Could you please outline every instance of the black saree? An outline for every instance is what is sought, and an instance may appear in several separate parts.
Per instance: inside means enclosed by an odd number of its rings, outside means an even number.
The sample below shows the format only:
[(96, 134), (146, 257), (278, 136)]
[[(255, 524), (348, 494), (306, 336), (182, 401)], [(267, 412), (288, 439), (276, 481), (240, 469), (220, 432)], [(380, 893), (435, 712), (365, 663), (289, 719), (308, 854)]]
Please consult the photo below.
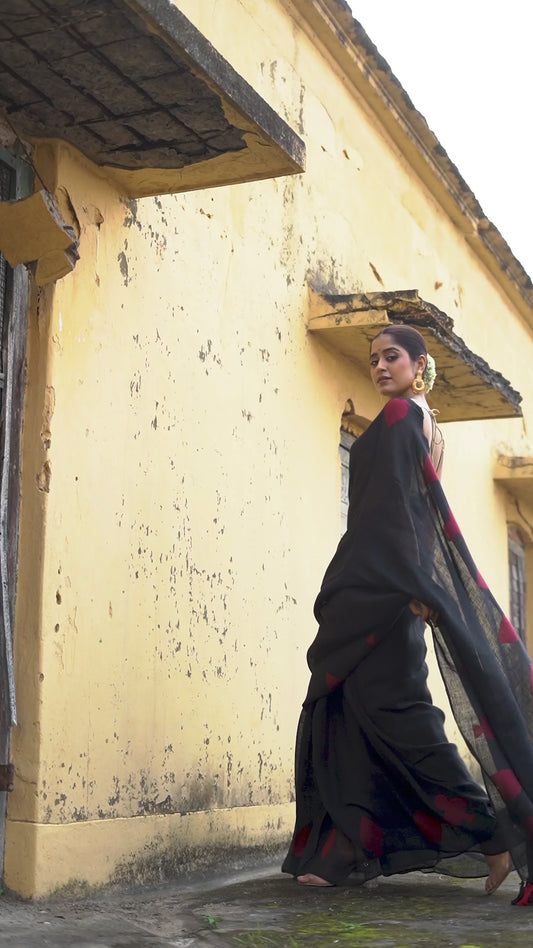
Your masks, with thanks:
[[(299, 724), (296, 751), (296, 827), (282, 870), (295, 875), (312, 873), (337, 884), (353, 873), (362, 879), (436, 866), (457, 875), (483, 875), (488, 873), (482, 855), (510, 850), (522, 879), (533, 879), (533, 724), (532, 666), (521, 640), (495, 600), (474, 563), (435, 473), (423, 432), (423, 412), (412, 400), (392, 399), (351, 450), (348, 526), (324, 577), (314, 610), (320, 628), (307, 654), (311, 677)], [(456, 722), (481, 771), (485, 790), (472, 778), (455, 747), (445, 736), (442, 712), (433, 705), (426, 681), (424, 623), (408, 607), (412, 598), (424, 602), (439, 615), (432, 628), (438, 662)]]

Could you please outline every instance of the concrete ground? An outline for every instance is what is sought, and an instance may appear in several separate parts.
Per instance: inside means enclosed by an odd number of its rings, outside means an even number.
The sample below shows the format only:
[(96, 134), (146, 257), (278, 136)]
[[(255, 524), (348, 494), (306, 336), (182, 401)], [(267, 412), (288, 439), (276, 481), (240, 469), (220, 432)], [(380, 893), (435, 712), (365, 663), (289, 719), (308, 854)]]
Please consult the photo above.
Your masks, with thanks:
[(513, 873), (493, 897), (484, 896), (484, 880), (457, 880), (434, 874), (415, 873), (383, 879), (366, 887), (353, 886), (323, 889), (302, 887), (280, 872), (278, 862), (250, 872), (234, 872), (230, 877), (166, 883), (153, 887), (107, 892), (85, 898), (24, 902), (6, 893), (0, 897), (0, 944), (16, 948), (152, 948), (303, 948), (335, 948), (529, 948), (533, 947), (533, 909), (510, 906), (518, 890), (517, 876)]

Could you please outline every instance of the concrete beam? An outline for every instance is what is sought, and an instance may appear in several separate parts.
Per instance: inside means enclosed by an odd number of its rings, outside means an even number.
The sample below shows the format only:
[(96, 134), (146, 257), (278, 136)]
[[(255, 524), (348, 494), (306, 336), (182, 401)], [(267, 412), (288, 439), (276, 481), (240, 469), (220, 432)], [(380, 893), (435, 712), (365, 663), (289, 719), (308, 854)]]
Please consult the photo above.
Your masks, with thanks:
[(370, 341), (386, 325), (407, 323), (417, 328), (425, 338), (428, 349), (435, 359), (437, 367), (437, 379), (433, 390), (428, 397), (428, 402), (439, 410), (439, 422), (493, 418), (520, 417), (522, 413), (520, 407), (521, 397), (500, 374), (470, 350), (453, 331), (453, 320), (436, 307), (420, 298), (416, 290), (377, 293), (338, 295), (321, 293), (310, 287), (307, 324), (308, 330), (330, 349), (336, 350), (368, 372)]
[(99, 4), (87, 5), (86, 0), (70, 0), (66, 17), (64, 0), (11, 0), (9, 12), (3, 17), (0, 33), (0, 107), (19, 136), (27, 140), (63, 140), (75, 147), (97, 165), (104, 168), (129, 198), (191, 190), (302, 172), (305, 166), (305, 146), (296, 133), (230, 65), (171, 1), (165, 0), (99, 0)]
[(0, 250), (12, 268), (20, 264), (35, 264), (35, 278), (38, 285), (43, 285), (55, 281), (73, 270), (78, 257), (77, 248), (77, 240), (73, 230), (63, 219), (52, 195), (47, 191), (41, 190), (24, 199), (0, 202)]

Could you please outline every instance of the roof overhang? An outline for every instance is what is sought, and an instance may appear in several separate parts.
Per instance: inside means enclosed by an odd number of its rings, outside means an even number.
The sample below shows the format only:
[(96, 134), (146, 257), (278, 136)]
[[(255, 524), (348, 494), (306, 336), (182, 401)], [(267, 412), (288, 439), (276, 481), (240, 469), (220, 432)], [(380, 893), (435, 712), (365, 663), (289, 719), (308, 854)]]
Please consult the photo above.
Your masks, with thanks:
[(0, 26), (0, 110), (18, 136), (30, 141), (56, 139), (70, 143), (109, 174), (131, 198), (231, 184), (302, 172), (305, 164), (305, 146), (297, 134), (235, 70), (169, 0), (101, 0), (92, 4), (79, 0), (10, 0), (9, 9), (3, 10)]
[(416, 290), (334, 296), (309, 288), (308, 330), (329, 348), (338, 351), (368, 373), (370, 343), (373, 337), (387, 325), (405, 323), (416, 327), (424, 337), (437, 366), (437, 377), (434, 388), (428, 399), (431, 405), (439, 410), (439, 422), (495, 418), (520, 417), (522, 413), (520, 408), (521, 396), (500, 373), (491, 368), (484, 359), (474, 354), (454, 332), (452, 319), (434, 306), (420, 298)]
[(498, 485), (505, 487), (512, 495), (520, 501), (525, 502), (533, 508), (533, 457), (525, 456), (500, 455), (496, 461), (494, 469), (494, 479)]
[(343, 75), (343, 81), (352, 84), (417, 174), (464, 236), (467, 242), (529, 324), (533, 326), (533, 282), (497, 228), (486, 216), (475, 195), (394, 74), (344, 0), (282, 0), (291, 11), (295, 10), (302, 26), (325, 48)]

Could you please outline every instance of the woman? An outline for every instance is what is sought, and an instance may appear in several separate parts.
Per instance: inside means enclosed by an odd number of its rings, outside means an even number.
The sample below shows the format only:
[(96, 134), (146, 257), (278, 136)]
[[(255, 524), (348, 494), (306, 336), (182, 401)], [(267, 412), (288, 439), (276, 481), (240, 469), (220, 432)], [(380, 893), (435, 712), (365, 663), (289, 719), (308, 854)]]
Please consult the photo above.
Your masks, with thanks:
[[(532, 665), (518, 636), (494, 600), (473, 561), (443, 493), (437, 473), (442, 464), (442, 439), (423, 392), (435, 376), (423, 337), (410, 326), (387, 326), (372, 342), (370, 358), (371, 380), (389, 402), (351, 449), (348, 526), (325, 575), (314, 609), (320, 628), (307, 656), (312, 676), (299, 723), (296, 751), (296, 828), (283, 869), (308, 886), (340, 884), (352, 873), (362, 882), (378, 875), (432, 868), (458, 875), (487, 875), (486, 892), (491, 895), (515, 867), (524, 881), (515, 904), (533, 904), (533, 833)], [(424, 635), (425, 621), (431, 622), (439, 665), (457, 723), (483, 774), (487, 792), (470, 775), (455, 746), (445, 738), (443, 713), (433, 705), (427, 686)]]

